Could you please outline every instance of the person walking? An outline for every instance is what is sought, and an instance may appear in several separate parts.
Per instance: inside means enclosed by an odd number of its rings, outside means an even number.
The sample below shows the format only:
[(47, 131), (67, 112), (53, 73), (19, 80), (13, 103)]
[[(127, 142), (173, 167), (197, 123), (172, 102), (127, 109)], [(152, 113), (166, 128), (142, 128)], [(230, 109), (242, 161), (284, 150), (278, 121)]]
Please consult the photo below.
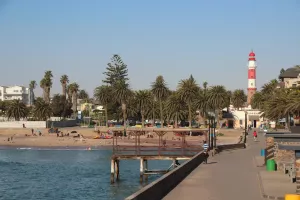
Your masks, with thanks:
[(209, 156), (208, 151), (209, 151), (209, 147), (206, 141), (203, 141), (203, 146), (202, 146), (204, 151), (205, 157), (204, 163), (207, 164), (207, 160)]
[(253, 132), (254, 141), (257, 141), (257, 133), (255, 129)]

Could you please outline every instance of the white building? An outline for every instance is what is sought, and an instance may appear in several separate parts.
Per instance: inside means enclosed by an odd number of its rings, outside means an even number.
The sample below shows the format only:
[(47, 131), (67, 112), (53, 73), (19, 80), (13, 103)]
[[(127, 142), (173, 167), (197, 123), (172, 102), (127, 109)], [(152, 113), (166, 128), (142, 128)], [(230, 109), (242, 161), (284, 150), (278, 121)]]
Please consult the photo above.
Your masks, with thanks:
[(21, 86), (0, 86), (0, 100), (4, 101), (7, 100), (12, 100), (16, 99), (23, 100), (21, 101), (27, 105), (29, 104), (29, 88)]

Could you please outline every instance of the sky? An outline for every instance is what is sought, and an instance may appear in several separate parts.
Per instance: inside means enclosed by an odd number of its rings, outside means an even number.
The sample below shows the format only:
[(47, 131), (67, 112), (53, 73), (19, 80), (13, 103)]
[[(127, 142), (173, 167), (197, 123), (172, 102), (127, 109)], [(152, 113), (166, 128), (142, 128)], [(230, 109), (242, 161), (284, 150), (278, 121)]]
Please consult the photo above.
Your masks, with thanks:
[[(300, 25), (300, 0), (294, 0), (285, 1), (279, 0), (253, 0), (249, 1), (233, 0), (153, 0), (149, 1), (133, 0), (32, 0), (0, 0), (0, 85), (21, 85), (28, 86), (30, 80), (36, 80), (38, 84), (46, 70), (51, 70), (54, 76), (52, 94), (62, 92), (59, 80), (61, 75), (67, 74), (71, 82), (76, 82), (92, 96), (95, 87), (101, 85), (104, 77), (103, 73), (113, 54), (119, 54), (128, 66), (131, 89), (147, 89), (158, 75), (163, 75), (169, 87), (175, 90), (179, 81), (188, 77), (192, 74), (200, 86), (205, 80), (210, 85), (223, 85), (230, 90), (247, 88), (247, 70), (248, 54), (252, 49), (256, 53), (257, 65), (257, 88), (272, 79), (277, 78), (281, 68), (288, 68), (300, 63)], [(36, 90), (37, 95), (42, 94), (39, 85)]]

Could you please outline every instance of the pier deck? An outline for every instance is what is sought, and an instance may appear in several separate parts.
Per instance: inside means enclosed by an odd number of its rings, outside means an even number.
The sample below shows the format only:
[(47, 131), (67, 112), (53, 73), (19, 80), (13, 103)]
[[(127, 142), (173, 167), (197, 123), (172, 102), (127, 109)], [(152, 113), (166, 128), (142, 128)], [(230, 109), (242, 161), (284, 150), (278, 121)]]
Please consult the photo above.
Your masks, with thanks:
[(202, 199), (221, 200), (231, 200), (235, 199), (252, 200), (261, 200), (261, 193), (257, 173), (257, 168), (253, 161), (253, 155), (259, 155), (260, 149), (263, 145), (263, 139), (261, 137), (259, 142), (253, 142), (250, 138), (246, 149), (235, 150), (227, 152), (223, 152), (218, 156), (209, 159), (207, 164), (202, 164), (189, 175), (166, 196), (165, 196), (164, 200), (175, 200), (179, 199), (192, 200)]

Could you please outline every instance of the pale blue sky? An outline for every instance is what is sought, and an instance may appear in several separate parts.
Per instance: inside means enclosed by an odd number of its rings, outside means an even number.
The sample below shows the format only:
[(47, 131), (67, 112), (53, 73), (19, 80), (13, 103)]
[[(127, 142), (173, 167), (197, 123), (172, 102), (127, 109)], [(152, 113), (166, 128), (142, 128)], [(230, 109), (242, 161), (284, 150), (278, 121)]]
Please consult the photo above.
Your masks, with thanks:
[[(300, 39), (299, 35), (300, 7), (300, 1), (296, 0), (283, 1), (279, 0), (253, 0), (249, 1), (241, 0), (150, 0), (56, 0), (0, 0), (5, 3), (0, 8), (0, 85), (28, 85), (30, 80), (35, 80), (39, 83), (45, 70), (52, 70), (54, 77), (53, 93), (61, 92), (59, 79), (62, 74), (68, 74), (71, 82), (76, 82), (91, 94), (94, 88), (101, 83), (106, 65), (110, 60), (111, 54), (120, 54), (128, 66), (131, 86), (134, 89), (148, 88), (157, 75), (163, 75), (171, 89), (175, 89), (179, 80), (186, 78), (192, 73), (200, 85), (206, 80), (210, 85), (223, 84), (229, 89), (247, 88), (247, 61), (249, 52), (253, 49), (258, 57), (257, 82), (259, 87), (270, 79), (276, 78), (281, 68), (287, 68), (300, 63)], [(36, 91), (40, 94), (40, 88)]]

